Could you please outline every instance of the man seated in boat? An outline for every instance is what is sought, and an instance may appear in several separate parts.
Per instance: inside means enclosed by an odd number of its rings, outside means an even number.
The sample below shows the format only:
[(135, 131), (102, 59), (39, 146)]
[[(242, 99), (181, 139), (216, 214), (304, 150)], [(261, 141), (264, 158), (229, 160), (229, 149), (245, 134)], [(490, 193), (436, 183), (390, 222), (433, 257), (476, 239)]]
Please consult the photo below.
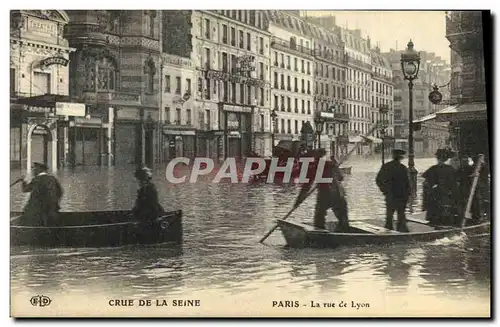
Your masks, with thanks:
[(60, 206), (60, 202), (63, 192), (62, 188), (56, 177), (48, 174), (48, 168), (45, 164), (39, 163), (33, 163), (32, 170), (33, 177), (30, 182), (24, 181), (22, 183), (22, 191), (31, 193), (21, 218), (21, 224), (33, 226), (48, 226), (57, 224), (57, 219), (59, 215)]
[(393, 230), (393, 217), (395, 210), (397, 213), (397, 231), (402, 232), (408, 232), (405, 211), (411, 192), (408, 170), (401, 162), (406, 152), (404, 150), (396, 149), (392, 151), (393, 160), (386, 163), (382, 166), (376, 177), (376, 183), (380, 190), (385, 195), (386, 209), (386, 219), (385, 228)]
[[(339, 182), (337, 179), (337, 174), (334, 173), (334, 167), (332, 161), (326, 161), (323, 171), (318, 175), (324, 178), (331, 178), (334, 180), (330, 183), (317, 182), (317, 193), (314, 221), (314, 225), (316, 228), (325, 229), (325, 218), (327, 211), (330, 207), (339, 221), (336, 228), (336, 231), (348, 231), (349, 227), (347, 208), (347, 204), (339, 186)], [(307, 178), (309, 182), (303, 184), (295, 203), (295, 207), (299, 205), (303, 202), (306, 195), (309, 191), (315, 181), (319, 160), (326, 155), (325, 149), (317, 149), (305, 154), (304, 157), (314, 157), (314, 162), (310, 164), (307, 174)]]
[(435, 155), (438, 162), (423, 173), (422, 176), (424, 179), (424, 209), (426, 212), (426, 218), (431, 224), (436, 225), (452, 226), (461, 224), (458, 210), (460, 205), (459, 185), (458, 183), (457, 172), (453, 167), (444, 163), (449, 159), (449, 152), (444, 149), (438, 149)]
[(151, 225), (155, 222), (157, 218), (162, 216), (165, 212), (158, 199), (158, 194), (155, 186), (152, 182), (152, 172), (150, 168), (146, 167), (143, 167), (136, 170), (135, 177), (139, 183), (139, 187), (135, 204), (130, 214), (137, 220), (147, 225)]

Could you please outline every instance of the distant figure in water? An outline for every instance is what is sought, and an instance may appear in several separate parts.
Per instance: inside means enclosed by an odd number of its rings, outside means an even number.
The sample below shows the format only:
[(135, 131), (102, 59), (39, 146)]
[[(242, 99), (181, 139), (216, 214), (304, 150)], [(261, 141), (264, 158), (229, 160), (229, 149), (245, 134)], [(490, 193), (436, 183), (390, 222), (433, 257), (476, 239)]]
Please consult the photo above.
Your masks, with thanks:
[(131, 212), (135, 219), (146, 224), (152, 224), (157, 218), (162, 216), (165, 212), (158, 199), (158, 194), (155, 186), (152, 182), (152, 172), (150, 168), (146, 167), (143, 167), (136, 170), (135, 177), (139, 184), (139, 191), (138, 189), (135, 205)]
[(386, 209), (386, 221), (385, 228), (393, 230), (393, 217), (395, 210), (397, 213), (397, 231), (402, 232), (408, 232), (405, 211), (411, 192), (411, 190), (408, 169), (401, 161), (406, 152), (403, 150), (395, 149), (392, 154), (393, 156), (393, 160), (382, 165), (381, 169), (376, 177), (376, 183), (380, 190), (385, 195)]
[(47, 173), (48, 168), (45, 164), (39, 163), (34, 163), (32, 169), (33, 178), (29, 183), (25, 181), (22, 182), (22, 192), (31, 192), (30, 197), (24, 209), (23, 215), (21, 218), (21, 224), (25, 225), (40, 226), (47, 226), (56, 224), (60, 208), (60, 202), (63, 192), (61, 185), (55, 177)]

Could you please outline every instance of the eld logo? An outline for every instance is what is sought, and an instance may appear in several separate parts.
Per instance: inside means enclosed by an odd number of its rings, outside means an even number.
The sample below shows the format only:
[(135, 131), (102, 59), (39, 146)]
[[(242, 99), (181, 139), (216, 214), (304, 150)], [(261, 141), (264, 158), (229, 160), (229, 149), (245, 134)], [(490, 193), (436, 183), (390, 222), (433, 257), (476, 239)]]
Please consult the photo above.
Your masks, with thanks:
[(37, 306), (44, 307), (50, 305), (52, 301), (48, 296), (38, 295), (37, 296), (33, 296), (30, 300), (30, 302), (33, 306)]

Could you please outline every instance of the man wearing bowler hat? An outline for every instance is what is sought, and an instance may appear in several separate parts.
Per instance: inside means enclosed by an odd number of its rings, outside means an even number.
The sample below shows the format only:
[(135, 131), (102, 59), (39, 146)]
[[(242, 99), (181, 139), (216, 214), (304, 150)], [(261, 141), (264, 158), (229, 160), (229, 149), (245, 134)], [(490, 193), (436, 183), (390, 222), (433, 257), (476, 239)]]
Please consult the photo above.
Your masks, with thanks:
[(395, 210), (397, 213), (397, 231), (404, 232), (408, 232), (405, 213), (406, 206), (411, 193), (410, 181), (407, 167), (401, 163), (401, 161), (406, 153), (404, 150), (396, 149), (392, 151), (393, 160), (386, 163), (382, 166), (376, 178), (376, 184), (384, 195), (386, 204), (386, 221), (385, 228), (393, 230), (393, 217)]
[(47, 174), (48, 168), (45, 164), (39, 163), (34, 163), (32, 168), (33, 176), (32, 180), (29, 183), (23, 180), (22, 187), (22, 192), (31, 192), (30, 197), (25, 207), (21, 220), (23, 224), (39, 226), (41, 225), (46, 226), (55, 224), (60, 208), (59, 203), (63, 193), (62, 188), (57, 179), (54, 176)]

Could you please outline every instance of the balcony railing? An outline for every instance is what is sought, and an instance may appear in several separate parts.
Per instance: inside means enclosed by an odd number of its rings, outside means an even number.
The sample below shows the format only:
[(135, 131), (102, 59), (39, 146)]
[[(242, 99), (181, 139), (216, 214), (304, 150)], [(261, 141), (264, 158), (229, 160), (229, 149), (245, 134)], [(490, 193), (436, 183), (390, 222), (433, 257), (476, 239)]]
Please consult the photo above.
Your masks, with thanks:
[[(372, 71), (371, 70), (371, 64), (366, 63), (360, 60), (350, 57), (348, 57), (347, 62), (348, 65), (354, 66), (368, 70)], [(346, 55), (347, 57), (347, 54)]]
[(372, 77), (384, 80), (387, 82), (391, 83), (392, 84), (393, 82), (392, 77), (386, 76), (388, 75), (381, 74), (377, 72), (372, 72)]
[(271, 42), (271, 47), (281, 48), (287, 50), (292, 50), (306, 55), (311, 56), (313, 55), (313, 51), (311, 49), (304, 47), (283, 39), (275, 37), (272, 37)]

